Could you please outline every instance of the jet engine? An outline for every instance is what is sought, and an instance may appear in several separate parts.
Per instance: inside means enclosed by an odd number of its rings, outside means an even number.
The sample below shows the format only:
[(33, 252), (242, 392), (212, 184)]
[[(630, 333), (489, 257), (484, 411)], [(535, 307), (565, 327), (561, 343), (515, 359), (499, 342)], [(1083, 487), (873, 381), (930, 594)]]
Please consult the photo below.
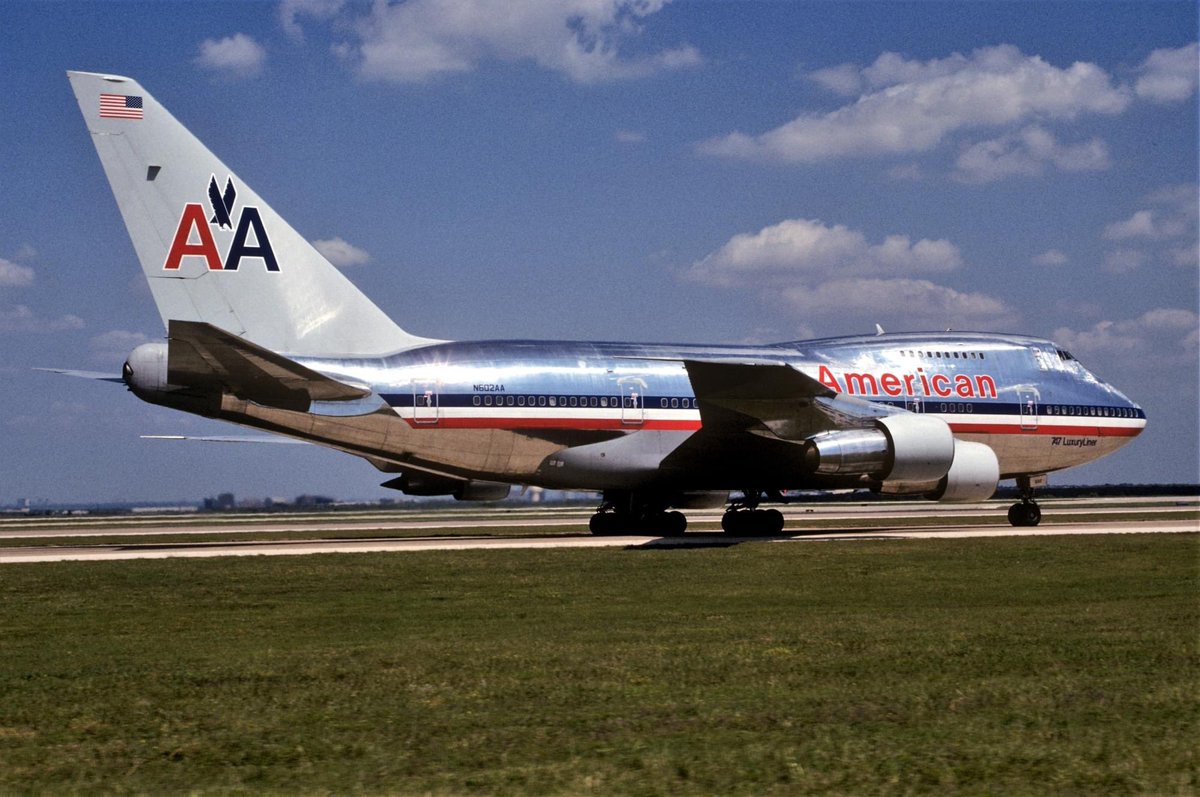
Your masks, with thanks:
[(946, 423), (940, 419), (916, 415), (895, 415), (876, 420), (876, 428), (848, 429), (824, 433), (809, 439), (804, 453), (805, 463), (811, 472), (822, 475), (865, 476), (877, 482), (880, 493), (900, 495), (922, 495), (932, 500), (952, 502), (972, 502), (985, 500), (993, 494), (999, 481), (999, 464), (995, 453), (988, 445), (955, 439)]
[(946, 475), (954, 459), (954, 439), (948, 425), (938, 418), (909, 414), (889, 416), (876, 420), (876, 428), (848, 429), (823, 433), (807, 440), (804, 461), (811, 472), (823, 475), (866, 475), (881, 481), (934, 482)]
[(955, 439), (954, 444), (954, 460), (947, 474), (940, 479), (936, 487), (924, 496), (932, 500), (948, 502), (978, 502), (990, 498), (995, 491), (1000, 478), (998, 459), (994, 451), (985, 444)]

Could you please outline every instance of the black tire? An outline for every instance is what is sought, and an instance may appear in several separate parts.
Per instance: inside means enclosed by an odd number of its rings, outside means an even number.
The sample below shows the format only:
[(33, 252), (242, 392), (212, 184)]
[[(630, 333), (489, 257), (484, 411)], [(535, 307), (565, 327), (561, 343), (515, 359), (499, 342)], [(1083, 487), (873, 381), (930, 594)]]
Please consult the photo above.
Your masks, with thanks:
[(734, 511), (726, 511), (721, 520), (721, 525), (722, 529), (726, 534), (735, 535), (741, 535), (745, 533), (746, 526), (745, 519), (749, 513), (744, 511)]
[(589, 529), (594, 535), (601, 536), (613, 535), (617, 533), (618, 517), (615, 513), (607, 512), (600, 512), (593, 515), (589, 521)]
[(1031, 527), (1037, 526), (1040, 522), (1041, 516), (1040, 507), (1035, 503), (1031, 502), (1025, 505), (1025, 525)]
[(685, 533), (687, 525), (687, 518), (683, 513), (676, 511), (662, 513), (659, 523), (660, 532), (665, 536), (680, 536)]
[(762, 533), (770, 535), (775, 535), (781, 533), (784, 527), (785, 521), (783, 514), (777, 509), (773, 509), (763, 510), (760, 514), (760, 528)]
[(1023, 519), (1022, 504), (1017, 503), (1010, 506), (1007, 515), (1010, 525), (1017, 527), (1023, 525), (1022, 521)]

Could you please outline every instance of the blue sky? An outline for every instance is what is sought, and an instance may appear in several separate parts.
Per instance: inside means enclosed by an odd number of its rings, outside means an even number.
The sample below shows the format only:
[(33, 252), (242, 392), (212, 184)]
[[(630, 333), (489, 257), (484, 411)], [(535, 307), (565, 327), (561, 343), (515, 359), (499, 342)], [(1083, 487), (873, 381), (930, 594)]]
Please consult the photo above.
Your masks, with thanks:
[(0, 498), (97, 501), (196, 498), (211, 494), (381, 496), (380, 476), (365, 462), (313, 448), (148, 442), (139, 434), (221, 434), (232, 428), (143, 404), (120, 388), (33, 372), (34, 365), (116, 371), (133, 345), (162, 336), (162, 328), (64, 74), (67, 68), (132, 75), (410, 332), (431, 337), (763, 342), (888, 329), (978, 329), (1050, 336), (1147, 408), (1148, 431), (1116, 456), (1051, 478), (1054, 483), (1193, 481), (1198, 477), (1197, 8), (1194, 2), (817, 3), (414, 0), (401, 4), (292, 0), (281, 3), (7, 3), (0, 6), (0, 59), (9, 75), (8, 112), (0, 116), (0, 173), (5, 187), (0, 228)]

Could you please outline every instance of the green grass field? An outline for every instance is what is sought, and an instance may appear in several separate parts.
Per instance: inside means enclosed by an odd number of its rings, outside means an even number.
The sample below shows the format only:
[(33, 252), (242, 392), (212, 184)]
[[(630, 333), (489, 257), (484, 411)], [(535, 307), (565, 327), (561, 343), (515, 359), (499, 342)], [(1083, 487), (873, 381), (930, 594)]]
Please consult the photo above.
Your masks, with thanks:
[(775, 544), (684, 550), (481, 551), (14, 565), (0, 569), (0, 791), (483, 794), (782, 794), (831, 793), (1194, 794), (1200, 791), (1200, 537), (1159, 535)]

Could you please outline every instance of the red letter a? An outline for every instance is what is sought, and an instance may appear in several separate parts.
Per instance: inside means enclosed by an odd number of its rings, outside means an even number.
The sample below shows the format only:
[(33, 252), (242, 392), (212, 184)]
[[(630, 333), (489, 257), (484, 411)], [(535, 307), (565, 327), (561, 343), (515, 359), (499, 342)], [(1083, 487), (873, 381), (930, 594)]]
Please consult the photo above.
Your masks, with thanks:
[(825, 386), (839, 393), (843, 391), (837, 379), (825, 365), (820, 365), (818, 375), (818, 381)]
[[(203, 208), (200, 204), (188, 203), (185, 207), (164, 265), (164, 270), (175, 270), (180, 267), (182, 258), (186, 256), (200, 256), (204, 257), (210, 270), (222, 270), (223, 266), (205, 216)], [(193, 227), (198, 234), (199, 243), (189, 243)]]

